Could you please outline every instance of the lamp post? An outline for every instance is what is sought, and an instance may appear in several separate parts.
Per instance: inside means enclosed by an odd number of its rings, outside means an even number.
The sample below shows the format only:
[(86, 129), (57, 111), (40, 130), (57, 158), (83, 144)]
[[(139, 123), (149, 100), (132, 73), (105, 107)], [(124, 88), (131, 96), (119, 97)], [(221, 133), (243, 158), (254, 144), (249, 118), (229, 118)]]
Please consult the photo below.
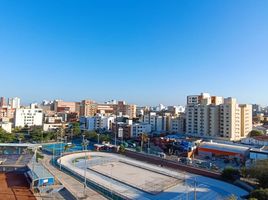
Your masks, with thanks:
[(62, 161), (61, 163), (62, 159), (62, 152), (63, 148), (62, 141), (62, 137), (60, 137), (61, 146), (60, 151), (60, 170), (62, 170)]
[(150, 138), (148, 136), (148, 148), (147, 149), (149, 155), (150, 153)]
[(124, 128), (120, 127), (118, 129), (118, 137), (121, 138), (121, 146), (123, 143), (123, 129)]
[(116, 128), (115, 135), (115, 147), (117, 144), (117, 130)]
[(100, 142), (100, 137), (99, 139), (100, 135), (101, 134), (97, 133), (98, 139), (98, 145)]
[(89, 141), (85, 139), (85, 135), (83, 135), (83, 141), (82, 143), (83, 149), (85, 153), (84, 158), (85, 162), (84, 171), (84, 196), (86, 196), (87, 178), (86, 180), (87, 161), (87, 156), (86, 152), (87, 154), (86, 150), (87, 152), (87, 147), (89, 143)]

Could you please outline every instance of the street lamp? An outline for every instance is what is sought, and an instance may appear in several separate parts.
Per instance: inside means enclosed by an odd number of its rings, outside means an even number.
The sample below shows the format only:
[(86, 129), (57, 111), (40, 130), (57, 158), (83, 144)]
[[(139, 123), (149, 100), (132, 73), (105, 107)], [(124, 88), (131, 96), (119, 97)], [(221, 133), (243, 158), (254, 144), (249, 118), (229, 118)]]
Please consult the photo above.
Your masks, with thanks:
[(85, 139), (85, 135), (83, 135), (83, 139), (82, 143), (83, 149), (85, 153), (84, 158), (85, 162), (84, 171), (84, 196), (86, 196), (87, 178), (86, 180), (87, 161), (87, 155), (86, 153), (88, 152), (86, 152), (88, 144), (89, 144), (89, 141)]
[(100, 140), (99, 138), (100, 134), (98, 133), (97, 132), (98, 140), (98, 144), (100, 143), (99, 139)]
[(61, 163), (62, 159), (62, 155), (63, 147), (62, 142), (63, 140), (61, 136), (60, 140), (61, 144), (60, 153), (60, 170), (62, 170), (62, 161)]
[(148, 136), (148, 148), (147, 149), (149, 155), (150, 152), (150, 138)]
[(120, 127), (118, 129), (118, 137), (121, 138), (121, 144), (123, 144), (123, 129), (124, 128)]

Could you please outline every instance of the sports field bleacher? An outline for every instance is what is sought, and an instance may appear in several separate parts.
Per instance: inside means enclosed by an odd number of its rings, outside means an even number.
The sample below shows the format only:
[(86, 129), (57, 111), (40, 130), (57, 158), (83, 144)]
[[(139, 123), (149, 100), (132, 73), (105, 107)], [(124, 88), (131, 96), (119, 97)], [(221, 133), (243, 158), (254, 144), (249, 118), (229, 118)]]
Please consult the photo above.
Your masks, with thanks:
[(2, 144), (4, 143), (0, 144), (0, 165), (3, 166), (25, 166), (29, 163), (33, 156), (33, 154), (31, 150), (29, 150), (28, 146), (23, 144)]

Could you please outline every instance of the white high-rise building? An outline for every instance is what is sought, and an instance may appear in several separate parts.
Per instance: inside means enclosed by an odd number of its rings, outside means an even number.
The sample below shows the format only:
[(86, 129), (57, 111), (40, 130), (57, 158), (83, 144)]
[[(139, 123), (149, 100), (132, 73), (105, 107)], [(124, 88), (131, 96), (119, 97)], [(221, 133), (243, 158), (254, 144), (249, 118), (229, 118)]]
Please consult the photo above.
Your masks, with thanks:
[(228, 140), (239, 140), (247, 136), (252, 129), (252, 105), (238, 105), (236, 99), (231, 97), (227, 98), (212, 96), (206, 93), (204, 94), (202, 93), (201, 95), (187, 96), (186, 122), (186, 134), (202, 137), (215, 138), (220, 138)]
[(15, 109), (19, 109), (20, 107), (20, 98), (16, 97), (12, 98), (9, 98), (8, 101), (9, 106), (11, 106), (11, 108)]
[(15, 127), (35, 126), (42, 126), (43, 124), (43, 110), (41, 109), (16, 109), (14, 121)]
[(148, 114), (144, 115), (142, 120), (144, 124), (145, 123), (150, 124), (151, 126), (151, 131), (154, 132), (163, 132), (167, 131), (167, 117), (165, 116), (160, 116), (155, 113), (155, 112), (151, 112)]

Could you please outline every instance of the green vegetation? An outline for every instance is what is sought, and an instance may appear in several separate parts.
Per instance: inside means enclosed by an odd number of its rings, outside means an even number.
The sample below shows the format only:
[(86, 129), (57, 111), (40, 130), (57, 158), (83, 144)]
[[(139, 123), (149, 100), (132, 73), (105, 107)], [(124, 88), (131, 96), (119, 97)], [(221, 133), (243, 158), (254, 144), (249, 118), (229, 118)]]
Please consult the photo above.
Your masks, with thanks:
[(249, 134), (250, 137), (252, 137), (264, 135), (263, 131), (257, 130), (252, 130)]
[(255, 199), (260, 200), (267, 200), (268, 198), (268, 188), (264, 189), (260, 189), (254, 190), (255, 191), (251, 192), (250, 197), (251, 200), (255, 198)]
[(247, 170), (247, 175), (248, 177), (257, 179), (259, 183), (259, 187), (262, 188), (268, 188), (268, 160), (258, 160), (251, 168)]
[(42, 128), (43, 127), (33, 127), (31, 131), (29, 131), (30, 135), (29, 137), (30, 137), (29, 139), (36, 142), (47, 142), (53, 140), (57, 139), (56, 138), (56, 133), (54, 132), (44, 132)]
[(228, 181), (234, 181), (240, 177), (240, 173), (239, 170), (229, 167), (227, 168), (226, 168), (223, 170), (221, 175), (223, 179), (227, 180)]
[(124, 154), (125, 152), (125, 147), (122, 143), (119, 148), (119, 153)]
[(16, 137), (14, 133), (9, 133), (7, 132), (1, 128), (0, 129), (0, 143), (7, 143), (14, 142), (16, 139)]
[(38, 152), (36, 154), (36, 162), (40, 161), (39, 160), (39, 159), (43, 159), (45, 157), (43, 155)]
[(70, 145), (69, 146), (68, 144), (64, 146), (64, 152), (66, 152), (70, 149), (76, 146), (74, 144)]
[(78, 122), (75, 122), (71, 123), (71, 130), (73, 135), (71, 136), (76, 137), (81, 136), (81, 134), (80, 123)]
[[(94, 141), (98, 141), (98, 133), (94, 131), (88, 131), (86, 132), (85, 133), (85, 137), (89, 139), (90, 140)], [(104, 142), (110, 142), (111, 140), (111, 138), (109, 134), (99, 134), (99, 139), (101, 143)]]

